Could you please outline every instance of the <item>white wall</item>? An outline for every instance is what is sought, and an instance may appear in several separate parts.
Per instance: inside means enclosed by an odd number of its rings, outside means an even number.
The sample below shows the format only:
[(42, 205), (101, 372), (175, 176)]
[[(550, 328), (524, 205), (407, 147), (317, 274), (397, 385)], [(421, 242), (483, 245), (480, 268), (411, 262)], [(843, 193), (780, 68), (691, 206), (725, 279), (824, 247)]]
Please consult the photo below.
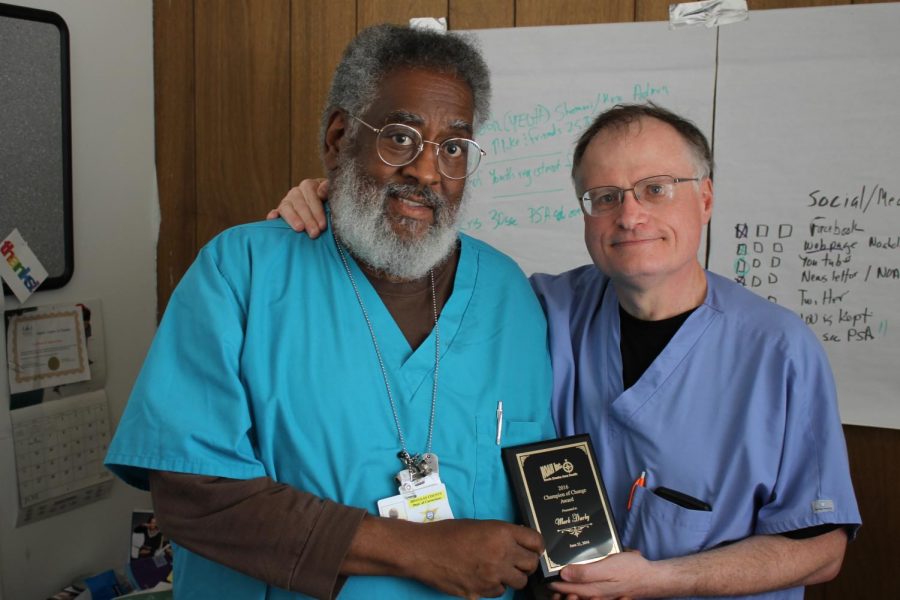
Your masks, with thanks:
[[(8, 0), (14, 3), (57, 12), (67, 23), (70, 34), (72, 109), (74, 234), (75, 268), (71, 283), (58, 290), (38, 292), (29, 305), (100, 298), (103, 308), (108, 375), (107, 389), (113, 421), (117, 423), (155, 329), (156, 288), (155, 263), (159, 213), (155, 179), (152, 41), (152, 3), (148, 0)], [(131, 509), (149, 506), (149, 497), (116, 481), (110, 498), (18, 529), (14, 528), (17, 502), (6, 371), (0, 368), (0, 586), (0, 599), (43, 599), (75, 578), (124, 564), (127, 556)], [(6, 309), (17, 306), (14, 297), (6, 297)], [(5, 342), (0, 357), (5, 366)]]

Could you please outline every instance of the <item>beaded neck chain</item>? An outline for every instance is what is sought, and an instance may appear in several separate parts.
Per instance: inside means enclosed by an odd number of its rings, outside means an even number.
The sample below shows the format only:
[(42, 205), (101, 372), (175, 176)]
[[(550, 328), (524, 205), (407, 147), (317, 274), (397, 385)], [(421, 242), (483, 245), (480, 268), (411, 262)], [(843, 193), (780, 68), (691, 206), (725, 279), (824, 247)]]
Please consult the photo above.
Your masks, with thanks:
[(370, 334), (375, 352), (382, 375), (401, 447), (398, 457), (411, 474), (423, 473), (423, 466), (431, 454), (438, 384), (438, 374), (440, 358), (440, 341), (434, 271), (429, 271), (434, 322), (435, 342), (435, 354), (431, 409), (425, 453), (412, 455), (408, 452), (386, 369), (375, 331), (353, 275), (341, 244), (335, 240), (338, 252), (361, 309)]

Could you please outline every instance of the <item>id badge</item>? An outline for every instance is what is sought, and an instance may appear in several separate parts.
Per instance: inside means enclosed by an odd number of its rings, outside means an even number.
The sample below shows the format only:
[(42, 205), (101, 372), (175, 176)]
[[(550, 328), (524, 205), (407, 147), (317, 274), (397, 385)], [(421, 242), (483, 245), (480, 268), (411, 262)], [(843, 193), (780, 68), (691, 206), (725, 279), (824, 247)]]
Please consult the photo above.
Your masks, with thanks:
[(377, 504), (379, 515), (383, 517), (403, 519), (407, 521), (425, 523), (454, 518), (450, 506), (446, 487), (435, 474), (426, 478), (423, 483), (410, 492), (400, 494), (379, 500)]

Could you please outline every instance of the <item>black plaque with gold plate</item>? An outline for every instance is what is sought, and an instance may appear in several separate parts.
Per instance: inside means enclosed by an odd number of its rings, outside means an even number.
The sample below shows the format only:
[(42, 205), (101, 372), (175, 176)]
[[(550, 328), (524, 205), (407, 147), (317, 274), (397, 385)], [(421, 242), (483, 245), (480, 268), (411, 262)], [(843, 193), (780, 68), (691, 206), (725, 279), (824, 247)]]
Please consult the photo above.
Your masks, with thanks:
[(592, 562), (622, 550), (613, 517), (588, 435), (578, 435), (508, 448), (503, 449), (504, 461), (518, 501), (520, 512), (527, 524), (541, 533), (546, 545), (540, 561), (543, 579), (548, 580), (558, 577), (559, 571), (568, 564)]

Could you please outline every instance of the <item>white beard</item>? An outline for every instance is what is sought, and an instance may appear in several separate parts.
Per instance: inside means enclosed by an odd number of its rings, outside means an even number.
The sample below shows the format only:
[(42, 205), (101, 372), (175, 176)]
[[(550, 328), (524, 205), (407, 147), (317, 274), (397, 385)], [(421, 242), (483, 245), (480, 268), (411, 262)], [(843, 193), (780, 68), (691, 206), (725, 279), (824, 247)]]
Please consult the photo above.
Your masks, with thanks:
[[(458, 236), (458, 227), (469, 194), (465, 192), (459, 206), (452, 210), (447, 199), (430, 189), (412, 185), (389, 183), (381, 187), (362, 173), (355, 159), (349, 158), (342, 161), (337, 173), (331, 182), (329, 197), (335, 236), (355, 257), (373, 268), (398, 279), (408, 281), (419, 279), (444, 261), (454, 249)], [(422, 196), (433, 211), (434, 222), (422, 239), (408, 240), (400, 238), (393, 230), (388, 218), (387, 207), (390, 197), (403, 197), (413, 194)]]

